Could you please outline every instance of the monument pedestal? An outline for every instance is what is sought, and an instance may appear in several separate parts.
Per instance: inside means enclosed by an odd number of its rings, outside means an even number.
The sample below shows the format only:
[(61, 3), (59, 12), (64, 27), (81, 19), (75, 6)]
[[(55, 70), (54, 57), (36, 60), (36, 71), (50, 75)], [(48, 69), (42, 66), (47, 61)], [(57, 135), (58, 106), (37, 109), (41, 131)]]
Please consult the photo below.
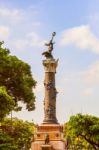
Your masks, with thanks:
[[(35, 137), (35, 142), (32, 143), (32, 145), (31, 149), (34, 150), (65, 150), (65, 146), (63, 138), (63, 127), (61, 125), (57, 124), (43, 124), (37, 127), (37, 133)], [(45, 135), (48, 134), (49, 136), (49, 143), (47, 144), (45, 144)]]

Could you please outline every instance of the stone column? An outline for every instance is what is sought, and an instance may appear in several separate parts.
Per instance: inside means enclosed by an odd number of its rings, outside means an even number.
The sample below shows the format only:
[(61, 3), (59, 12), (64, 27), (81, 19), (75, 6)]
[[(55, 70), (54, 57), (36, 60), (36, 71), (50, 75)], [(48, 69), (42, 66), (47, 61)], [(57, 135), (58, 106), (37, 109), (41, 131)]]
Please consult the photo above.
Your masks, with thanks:
[(57, 123), (56, 114), (56, 97), (57, 91), (55, 85), (55, 78), (56, 68), (58, 64), (58, 60), (56, 60), (52, 58), (44, 60), (43, 59), (43, 64), (45, 72), (45, 78), (44, 83), (45, 91), (44, 106), (44, 117), (45, 115), (43, 123)]

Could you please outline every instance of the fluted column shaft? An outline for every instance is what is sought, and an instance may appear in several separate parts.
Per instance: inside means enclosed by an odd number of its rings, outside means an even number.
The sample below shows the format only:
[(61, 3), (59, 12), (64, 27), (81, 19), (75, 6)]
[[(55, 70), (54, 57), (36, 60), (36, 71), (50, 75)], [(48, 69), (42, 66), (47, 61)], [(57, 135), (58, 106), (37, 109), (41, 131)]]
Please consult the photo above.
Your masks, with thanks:
[(56, 114), (56, 95), (57, 93), (55, 85), (55, 77), (56, 69), (58, 61), (54, 59), (47, 59), (43, 61), (43, 63), (45, 71), (45, 75), (44, 84), (45, 91), (44, 106), (44, 119), (43, 123), (57, 123)]

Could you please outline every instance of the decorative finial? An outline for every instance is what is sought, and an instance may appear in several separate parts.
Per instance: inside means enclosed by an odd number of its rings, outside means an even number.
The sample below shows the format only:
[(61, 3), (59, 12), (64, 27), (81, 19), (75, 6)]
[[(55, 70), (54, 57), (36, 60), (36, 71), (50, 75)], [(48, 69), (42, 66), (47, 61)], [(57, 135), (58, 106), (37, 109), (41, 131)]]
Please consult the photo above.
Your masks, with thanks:
[(48, 42), (50, 43), (45, 43), (45, 46), (48, 46), (48, 50), (42, 53), (42, 55), (43, 55), (47, 58), (53, 58), (52, 52), (53, 50), (53, 44), (55, 44), (53, 41), (53, 39), (56, 34), (56, 32), (53, 32), (52, 35), (52, 37), (50, 41)]

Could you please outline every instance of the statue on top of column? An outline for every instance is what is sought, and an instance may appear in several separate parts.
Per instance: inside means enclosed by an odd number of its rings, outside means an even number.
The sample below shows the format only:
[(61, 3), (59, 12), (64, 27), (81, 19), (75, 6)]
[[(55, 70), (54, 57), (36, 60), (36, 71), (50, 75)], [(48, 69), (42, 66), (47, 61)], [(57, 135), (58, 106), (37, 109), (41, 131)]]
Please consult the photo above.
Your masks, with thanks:
[(53, 39), (56, 34), (56, 32), (53, 32), (52, 35), (52, 37), (50, 41), (48, 42), (50, 43), (45, 43), (45, 46), (48, 46), (48, 50), (42, 53), (42, 55), (43, 55), (47, 58), (53, 58), (52, 52), (53, 50), (53, 44), (55, 44), (53, 41)]

